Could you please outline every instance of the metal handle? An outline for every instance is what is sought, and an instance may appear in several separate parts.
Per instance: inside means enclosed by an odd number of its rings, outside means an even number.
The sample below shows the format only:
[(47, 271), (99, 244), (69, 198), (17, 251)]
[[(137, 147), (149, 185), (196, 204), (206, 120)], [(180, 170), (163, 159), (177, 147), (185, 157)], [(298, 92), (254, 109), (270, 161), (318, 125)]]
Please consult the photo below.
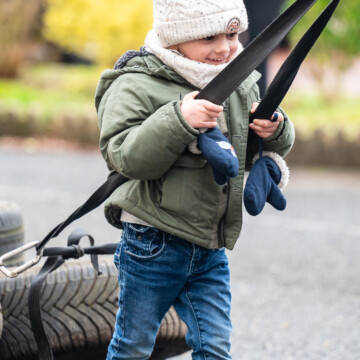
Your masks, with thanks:
[(42, 257), (43, 253), (43, 248), (40, 253), (36, 255), (33, 259), (18, 267), (14, 268), (10, 270), (5, 266), (4, 262), (30, 249), (35, 247), (40, 242), (35, 241), (24, 245), (5, 254), (0, 257), (0, 271), (8, 277), (13, 278), (17, 277), (21, 273), (38, 263)]

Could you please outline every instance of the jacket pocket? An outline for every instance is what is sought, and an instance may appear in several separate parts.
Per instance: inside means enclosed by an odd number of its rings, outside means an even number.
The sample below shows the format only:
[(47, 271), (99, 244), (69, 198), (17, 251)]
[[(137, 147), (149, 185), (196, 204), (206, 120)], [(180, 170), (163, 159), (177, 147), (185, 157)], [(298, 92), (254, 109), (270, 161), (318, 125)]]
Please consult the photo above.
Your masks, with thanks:
[(195, 220), (199, 219), (202, 198), (203, 196), (206, 171), (205, 166), (208, 161), (200, 155), (186, 154), (181, 157), (166, 174), (162, 183), (162, 190), (160, 203), (160, 207), (176, 215), (178, 215)]

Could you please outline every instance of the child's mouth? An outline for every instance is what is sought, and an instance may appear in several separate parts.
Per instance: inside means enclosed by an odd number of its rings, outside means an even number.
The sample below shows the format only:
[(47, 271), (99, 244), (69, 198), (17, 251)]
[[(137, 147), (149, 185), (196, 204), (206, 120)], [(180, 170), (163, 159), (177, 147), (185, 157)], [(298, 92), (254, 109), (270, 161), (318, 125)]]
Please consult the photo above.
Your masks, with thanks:
[(227, 59), (226, 57), (222, 58), (208, 58), (208, 61), (215, 64), (219, 64), (226, 63)]

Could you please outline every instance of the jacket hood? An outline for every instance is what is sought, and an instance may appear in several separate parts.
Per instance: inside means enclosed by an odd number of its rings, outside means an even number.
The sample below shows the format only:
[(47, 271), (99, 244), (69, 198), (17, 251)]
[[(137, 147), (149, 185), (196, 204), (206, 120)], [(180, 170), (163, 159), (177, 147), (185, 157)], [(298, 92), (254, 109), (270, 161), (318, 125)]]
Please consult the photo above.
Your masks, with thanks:
[(121, 75), (128, 73), (144, 73), (153, 76), (162, 78), (179, 83), (188, 84), (186, 85), (193, 86), (184, 79), (173, 70), (154, 55), (146, 50), (144, 46), (138, 51), (131, 50), (127, 52), (119, 58), (114, 67), (114, 69), (106, 69), (101, 75), (95, 94), (95, 104), (97, 111), (98, 109), (102, 98), (113, 82)]

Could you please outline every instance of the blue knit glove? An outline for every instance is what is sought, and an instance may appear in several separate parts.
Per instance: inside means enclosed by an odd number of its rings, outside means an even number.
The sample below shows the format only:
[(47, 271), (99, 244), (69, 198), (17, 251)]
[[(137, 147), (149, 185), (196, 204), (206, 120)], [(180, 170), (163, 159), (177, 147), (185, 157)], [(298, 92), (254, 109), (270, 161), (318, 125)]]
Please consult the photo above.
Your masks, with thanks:
[(284, 210), (286, 206), (286, 200), (282, 193), (278, 187), (282, 175), (279, 167), (273, 159), (267, 156), (263, 156), (256, 161), (250, 171), (244, 190), (244, 204), (247, 211), (250, 215), (255, 216), (259, 214), (263, 209), (266, 202), (270, 203), (276, 210)]
[(198, 138), (198, 147), (211, 166), (217, 184), (222, 185), (226, 183), (229, 177), (235, 177), (238, 175), (239, 167), (239, 163), (234, 148), (228, 140), (218, 128), (212, 128), (203, 133), (200, 134)]

